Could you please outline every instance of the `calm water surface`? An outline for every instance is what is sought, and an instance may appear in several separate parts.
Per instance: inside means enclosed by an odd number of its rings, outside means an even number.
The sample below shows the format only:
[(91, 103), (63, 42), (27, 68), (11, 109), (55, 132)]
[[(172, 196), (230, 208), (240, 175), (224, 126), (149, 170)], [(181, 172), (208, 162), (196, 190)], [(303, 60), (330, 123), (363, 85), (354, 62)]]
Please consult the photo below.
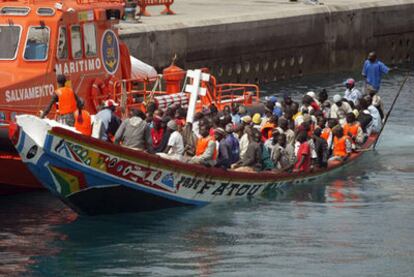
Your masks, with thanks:
[[(414, 276), (414, 122), (414, 77), (410, 77), (404, 89), (375, 152), (369, 152), (356, 163), (317, 185), (307, 186), (276, 199), (245, 201), (208, 206), (203, 208), (187, 208), (142, 214), (90, 217), (79, 217), (47, 193), (36, 193), (0, 198), (0, 276), (279, 276)], [(283, 83), (272, 84), (264, 88), (269, 93), (285, 90), (300, 93), (325, 87), (332, 93), (343, 91), (342, 82), (349, 74), (319, 76)], [(404, 77), (403, 73), (392, 73), (384, 81), (381, 93), (388, 109)]]

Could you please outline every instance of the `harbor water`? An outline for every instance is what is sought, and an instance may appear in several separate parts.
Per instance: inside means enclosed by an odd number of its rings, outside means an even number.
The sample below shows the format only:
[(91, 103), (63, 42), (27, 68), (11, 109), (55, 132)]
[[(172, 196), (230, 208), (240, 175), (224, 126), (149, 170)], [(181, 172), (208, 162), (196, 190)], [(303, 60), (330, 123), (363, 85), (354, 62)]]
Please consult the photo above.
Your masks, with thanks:
[[(148, 213), (89, 217), (79, 217), (62, 203), (46, 192), (42, 192), (0, 197), (0, 276), (251, 276), (414, 276), (414, 77), (410, 77), (404, 87), (375, 152), (368, 152), (357, 162), (316, 184), (301, 187), (289, 192), (282, 192), (271, 199), (257, 199), (212, 205), (201, 208), (180, 208)], [(315, 76), (294, 80), (277, 82), (264, 86), (265, 93), (281, 95), (286, 90), (299, 100), (299, 95), (311, 90), (318, 91), (325, 87), (331, 95), (344, 91), (343, 82), (349, 76), (359, 76), (360, 72)], [(385, 103), (385, 111), (389, 108), (406, 74), (399, 70), (386, 76), (380, 94)], [(356, 84), (362, 88), (362, 81)]]

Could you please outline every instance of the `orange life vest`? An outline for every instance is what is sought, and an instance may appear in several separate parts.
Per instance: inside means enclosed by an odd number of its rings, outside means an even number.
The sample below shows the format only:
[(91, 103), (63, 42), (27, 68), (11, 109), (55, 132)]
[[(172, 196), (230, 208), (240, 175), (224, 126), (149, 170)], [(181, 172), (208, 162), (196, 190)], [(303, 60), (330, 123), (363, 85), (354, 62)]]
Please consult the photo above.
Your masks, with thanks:
[[(210, 141), (214, 141), (213, 140), (211, 136), (204, 137), (202, 137), (197, 140), (196, 151), (196, 156), (199, 156), (203, 154), (207, 148)], [(214, 152), (213, 156), (213, 160), (216, 160), (217, 153), (217, 149), (215, 149)]]
[(274, 123), (266, 122), (261, 129), (261, 132), (263, 139), (270, 139), (268, 138), (272, 137), (272, 130), (277, 127), (276, 126)]
[(334, 140), (333, 155), (336, 156), (343, 157), (347, 156), (346, 145), (346, 141), (350, 139), (349, 136), (343, 135), (339, 140), (335, 135)]
[(58, 97), (59, 109), (59, 115), (63, 115), (75, 112), (77, 108), (75, 95), (71, 88), (66, 87), (62, 87), (62, 88), (57, 89), (56, 93)]
[(331, 129), (326, 127), (326, 128), (323, 129), (321, 134), (321, 138), (322, 138), (327, 141), (328, 141), (330, 135), (332, 131), (331, 130)]
[(359, 129), (360, 125), (357, 121), (356, 123), (351, 125), (351, 124), (348, 123), (344, 124), (343, 129), (343, 131), (345, 135), (349, 135), (349, 132), (353, 138), (357, 136), (358, 132), (358, 127)]
[(92, 132), (91, 116), (90, 115), (88, 111), (82, 110), (81, 112), (82, 118), (82, 122), (78, 122), (78, 119), (79, 115), (76, 111), (75, 116), (75, 124), (74, 126), (76, 130), (87, 136), (91, 136)]

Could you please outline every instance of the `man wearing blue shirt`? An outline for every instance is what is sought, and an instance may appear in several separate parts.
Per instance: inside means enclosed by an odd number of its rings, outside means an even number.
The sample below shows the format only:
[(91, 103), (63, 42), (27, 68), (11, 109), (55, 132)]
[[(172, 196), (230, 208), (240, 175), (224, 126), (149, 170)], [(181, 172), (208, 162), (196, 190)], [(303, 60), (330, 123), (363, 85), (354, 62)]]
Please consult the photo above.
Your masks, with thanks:
[(373, 90), (377, 92), (380, 89), (381, 79), (383, 75), (388, 73), (390, 69), (383, 63), (381, 61), (377, 60), (376, 52), (373, 52), (369, 53), (368, 58), (365, 62), (363, 67), (362, 74), (365, 79), (368, 90)]

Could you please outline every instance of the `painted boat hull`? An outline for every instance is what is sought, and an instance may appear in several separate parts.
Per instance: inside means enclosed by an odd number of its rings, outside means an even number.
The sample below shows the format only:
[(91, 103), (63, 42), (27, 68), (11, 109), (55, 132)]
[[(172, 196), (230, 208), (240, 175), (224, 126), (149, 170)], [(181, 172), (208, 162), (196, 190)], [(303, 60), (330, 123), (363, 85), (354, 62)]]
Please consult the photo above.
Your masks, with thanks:
[[(111, 144), (78, 134), (58, 126), (53, 127), (34, 117), (18, 117), (19, 137), (15, 145), (23, 161), (43, 185), (78, 213), (91, 215), (124, 212), (142, 212), (180, 206), (202, 206), (210, 203), (263, 196), (269, 196), (285, 187), (313, 182), (358, 158), (364, 152), (356, 153), (345, 163), (331, 164), (327, 170), (313, 172), (305, 174), (272, 173), (268, 172), (254, 173), (233, 172), (175, 161), (166, 160), (157, 156)], [(373, 137), (366, 146), (373, 142)]]

